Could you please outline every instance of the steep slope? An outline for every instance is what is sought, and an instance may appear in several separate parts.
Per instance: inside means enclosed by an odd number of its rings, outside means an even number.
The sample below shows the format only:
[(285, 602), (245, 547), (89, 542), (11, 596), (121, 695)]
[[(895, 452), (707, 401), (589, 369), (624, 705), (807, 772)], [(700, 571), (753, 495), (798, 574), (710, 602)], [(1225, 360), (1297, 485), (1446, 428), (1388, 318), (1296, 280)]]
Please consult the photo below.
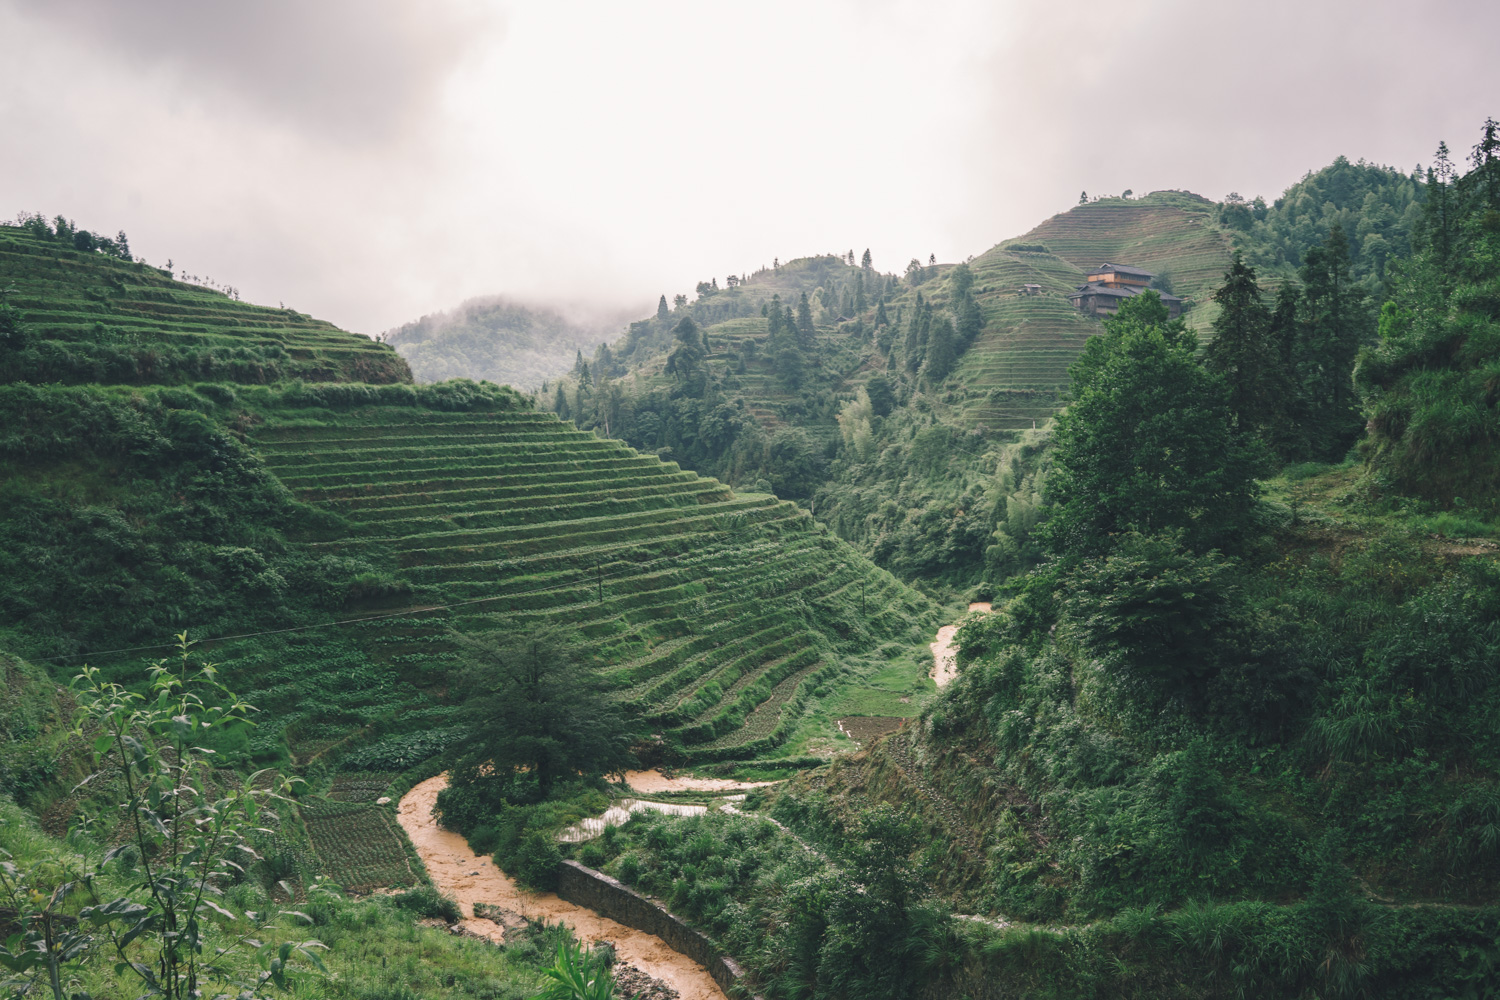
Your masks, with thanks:
[(16, 312), (22, 334), (6, 359), (9, 379), (35, 382), (161, 384), (207, 381), (266, 383), (291, 379), (385, 383), (411, 381), (407, 365), (390, 347), (289, 309), (251, 305), (220, 291), (172, 279), (169, 272), (96, 250), (78, 250), (35, 222), (29, 227), (0, 226), (0, 296)]
[[(1083, 280), (1085, 270), (1108, 261), (1144, 267), (1169, 281), (1172, 291), (1192, 304), (1184, 318), (1203, 336), (1214, 312), (1209, 298), (1227, 270), (1233, 252), (1228, 235), (1214, 220), (1215, 203), (1187, 193), (1157, 192), (1138, 199), (1101, 199), (1056, 215), (1024, 235), (998, 245), (969, 263), (975, 275), (975, 294), (985, 314), (985, 330), (964, 355), (953, 376), (962, 393), (961, 420), (968, 427), (1008, 430), (1025, 428), (1050, 416), (1059, 404), (1058, 392), (1067, 386), (1067, 369), (1089, 336), (1101, 331), (1098, 322), (1077, 312), (1065, 297)], [(1019, 288), (1026, 282), (1042, 286), (1038, 295), (1023, 295)]]
[(318, 422), (270, 420), (255, 432), (255, 446), (278, 477), (304, 501), (338, 512), (361, 527), (347, 540), (318, 544), (332, 555), (390, 552), (394, 571), (437, 610), (372, 626), (370, 639), (388, 652), (417, 650), (452, 629), (474, 636), (549, 622), (565, 624), (587, 639), (620, 696), (655, 728), (683, 742), (694, 760), (756, 755), (784, 740), (814, 686), (839, 679), (862, 654), (888, 641), (911, 646), (922, 642), (935, 609), (816, 525), (793, 505), (764, 494), (736, 495), (722, 485), (536, 413), (412, 414), (376, 408)]

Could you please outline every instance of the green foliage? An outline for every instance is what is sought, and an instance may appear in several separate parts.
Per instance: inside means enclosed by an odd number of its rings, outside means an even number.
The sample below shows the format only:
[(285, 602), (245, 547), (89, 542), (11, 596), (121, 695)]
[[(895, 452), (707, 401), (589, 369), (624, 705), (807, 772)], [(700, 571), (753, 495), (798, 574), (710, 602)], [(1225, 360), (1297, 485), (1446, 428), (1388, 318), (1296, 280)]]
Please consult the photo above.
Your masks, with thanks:
[(1390, 486), (1404, 493), (1431, 500), (1448, 510), (1469, 506), (1493, 513), (1500, 501), (1494, 485), (1500, 481), (1500, 381), (1500, 214), (1488, 203), (1485, 172), (1478, 168), (1450, 183), (1432, 178), (1433, 198), (1446, 206), (1444, 219), (1428, 227), (1415, 258), (1393, 272), (1393, 295), (1380, 310), (1380, 343), (1360, 353), (1356, 381), (1369, 418), (1369, 437), (1362, 447), (1367, 458)]
[(1251, 203), (1232, 195), (1218, 209), (1220, 220), (1227, 227), (1245, 234), (1240, 242), (1250, 263), (1262, 270), (1287, 274), (1306, 265), (1310, 251), (1324, 243), (1335, 228), (1341, 228), (1351, 242), (1351, 268), (1354, 279), (1372, 287), (1385, 277), (1387, 263), (1410, 253), (1412, 236), (1420, 222), (1425, 189), (1419, 177), (1361, 160), (1353, 164), (1341, 156), (1326, 168), (1308, 174), (1268, 207), (1260, 198)]
[(465, 784), (485, 783), (504, 789), (512, 798), (524, 798), (533, 786), (537, 797), (545, 800), (556, 782), (580, 774), (590, 778), (624, 769), (629, 761), (627, 721), (571, 637), (554, 628), (491, 643), (454, 635), (465, 664), (457, 681), (468, 731), (458, 744), (454, 781)]
[(449, 924), (457, 923), (462, 917), (462, 911), (456, 902), (430, 886), (422, 886), (393, 896), (394, 902), (401, 909), (410, 911), (421, 917), (440, 919)]
[(1047, 482), (1047, 498), (1057, 506), (1043, 531), (1058, 552), (1103, 552), (1113, 535), (1131, 531), (1148, 534), (1180, 529), (1187, 545), (1198, 551), (1236, 541), (1247, 528), (1256, 493), (1253, 477), (1260, 465), (1259, 454), (1232, 427), (1224, 382), (1201, 367), (1193, 355), (1195, 340), (1179, 323), (1167, 323), (1166, 308), (1149, 292), (1123, 303), (1118, 315), (1107, 322), (1105, 336), (1092, 339), (1072, 369), (1075, 400), (1057, 422), (1054, 468)]
[(1132, 533), (1121, 537), (1107, 556), (1083, 563), (1064, 586), (1068, 595), (1065, 605), (1071, 628), (1088, 647), (1102, 655), (1115, 657), (1125, 671), (1158, 681), (1171, 690), (1203, 694), (1209, 679), (1223, 664), (1223, 637), (1245, 613), (1237, 591), (1234, 562), (1213, 551), (1200, 556), (1186, 550), (1174, 536), (1144, 536)]
[[(159, 661), (149, 669), (150, 695), (141, 695), (104, 680), (97, 669), (85, 667), (79, 678), (78, 737), (90, 740), (96, 765), (102, 765), (127, 795), (117, 808), (125, 816), (123, 836), (141, 867), (141, 878), (131, 892), (108, 901), (98, 899), (79, 913), (80, 918), (106, 930), (117, 957), (131, 968), (149, 993), (170, 998), (199, 996), (201, 980), (218, 980), (253, 995), (270, 984), (287, 989), (287, 969), (293, 955), (323, 968), (313, 949), (324, 947), (319, 941), (285, 942), (278, 948), (264, 945), (249, 933), (241, 935), (227, 948), (205, 949), (205, 924), (235, 921), (245, 916), (264, 926), (271, 915), (236, 914), (223, 905), (224, 889), (244, 867), (239, 863), (257, 857), (247, 840), (268, 807), (288, 787), (257, 788), (259, 774), (245, 779), (239, 788), (220, 789), (201, 742), (214, 731), (248, 721), (252, 708), (238, 699), (218, 680), (215, 666), (197, 659), (185, 634), (181, 634), (177, 659)], [(223, 963), (225, 953), (237, 947), (256, 949), (266, 967), (251, 981)], [(133, 959), (126, 946), (139, 939), (145, 961)], [(122, 847), (103, 854), (101, 866), (121, 855)]]

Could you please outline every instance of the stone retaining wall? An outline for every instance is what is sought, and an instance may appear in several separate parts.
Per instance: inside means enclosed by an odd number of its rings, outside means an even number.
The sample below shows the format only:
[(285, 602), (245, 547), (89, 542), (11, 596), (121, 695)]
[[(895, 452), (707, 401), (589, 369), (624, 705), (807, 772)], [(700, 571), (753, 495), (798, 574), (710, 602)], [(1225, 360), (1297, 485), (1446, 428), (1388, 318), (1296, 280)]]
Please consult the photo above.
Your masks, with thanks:
[(627, 926), (658, 937), (671, 948), (703, 966), (727, 995), (750, 995), (744, 983), (745, 972), (732, 958), (721, 953), (707, 937), (661, 906), (613, 878), (569, 859), (559, 868), (557, 894), (563, 900), (583, 906)]

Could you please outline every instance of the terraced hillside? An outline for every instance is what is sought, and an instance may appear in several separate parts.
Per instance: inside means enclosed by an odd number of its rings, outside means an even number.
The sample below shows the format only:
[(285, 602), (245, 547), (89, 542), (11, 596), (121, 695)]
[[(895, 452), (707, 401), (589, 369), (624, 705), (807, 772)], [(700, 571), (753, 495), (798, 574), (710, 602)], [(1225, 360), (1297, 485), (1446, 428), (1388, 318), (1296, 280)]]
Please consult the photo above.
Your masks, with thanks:
[(389, 346), (291, 310), (246, 304), (213, 289), (174, 280), (159, 268), (91, 251), (75, 250), (20, 227), (0, 226), (0, 290), (22, 324), (22, 346), (7, 362), (15, 376), (34, 382), (161, 384), (218, 380), (242, 383), (271, 383), (279, 380), (352, 381), (383, 384), (412, 380), (406, 364)]
[(1173, 192), (1157, 192), (1137, 200), (1107, 199), (1080, 206), (1053, 217), (1014, 242), (1025, 244), (1044, 244), (1051, 253), (1083, 270), (1110, 261), (1142, 267), (1171, 277), (1174, 294), (1201, 302), (1221, 283), (1233, 252), (1228, 234), (1212, 221), (1213, 202), (1195, 195)]
[[(1208, 300), (1229, 266), (1232, 250), (1227, 234), (1212, 221), (1212, 203), (1193, 195), (1162, 191), (1137, 200), (1109, 199), (1077, 207), (1052, 218), (1025, 235), (997, 246), (969, 263), (975, 275), (975, 293), (987, 320), (983, 332), (962, 358), (954, 373), (962, 386), (961, 421), (967, 426), (998, 430), (1025, 429), (1053, 414), (1059, 404), (1058, 393), (1068, 384), (1067, 369), (1088, 338), (1102, 329), (1097, 321), (1079, 314), (1065, 297), (1083, 280), (1085, 270), (1107, 261), (1135, 264), (1169, 276), (1176, 294), (1192, 301), (1185, 318), (1201, 337), (1208, 331), (1215, 306)], [(1024, 296), (1018, 290), (1026, 283), (1041, 285), (1040, 295)], [(934, 288), (933, 301), (942, 304), (942, 292)], [(1027, 251), (1018, 247), (1045, 247), (1047, 252)]]
[(362, 628), (363, 640), (382, 661), (433, 658), (450, 628), (475, 636), (548, 622), (566, 625), (588, 638), (619, 697), (697, 760), (755, 756), (785, 739), (813, 688), (843, 675), (879, 646), (903, 651), (925, 641), (937, 609), (818, 526), (794, 505), (765, 494), (733, 494), (727, 487), (536, 412), (452, 413), (373, 408), (321, 423), (273, 419), (256, 431), (255, 448), (284, 484), (303, 500), (339, 512), (364, 529), (352, 538), (319, 544), (330, 555), (382, 552), (431, 610), (387, 619)]

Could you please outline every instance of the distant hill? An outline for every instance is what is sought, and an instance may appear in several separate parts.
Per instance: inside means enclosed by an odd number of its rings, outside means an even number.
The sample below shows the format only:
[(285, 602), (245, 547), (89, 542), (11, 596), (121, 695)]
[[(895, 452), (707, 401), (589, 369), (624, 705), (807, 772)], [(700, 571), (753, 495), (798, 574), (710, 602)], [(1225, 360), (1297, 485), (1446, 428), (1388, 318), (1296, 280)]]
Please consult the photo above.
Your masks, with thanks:
[(565, 373), (572, 367), (578, 351), (590, 357), (600, 343), (614, 340), (631, 316), (630, 312), (607, 312), (584, 318), (571, 317), (554, 308), (525, 305), (499, 296), (470, 299), (453, 310), (429, 315), (383, 333), (381, 340), (393, 346), (407, 359), (417, 380), (428, 383), (458, 377), (486, 380), (528, 391)]

